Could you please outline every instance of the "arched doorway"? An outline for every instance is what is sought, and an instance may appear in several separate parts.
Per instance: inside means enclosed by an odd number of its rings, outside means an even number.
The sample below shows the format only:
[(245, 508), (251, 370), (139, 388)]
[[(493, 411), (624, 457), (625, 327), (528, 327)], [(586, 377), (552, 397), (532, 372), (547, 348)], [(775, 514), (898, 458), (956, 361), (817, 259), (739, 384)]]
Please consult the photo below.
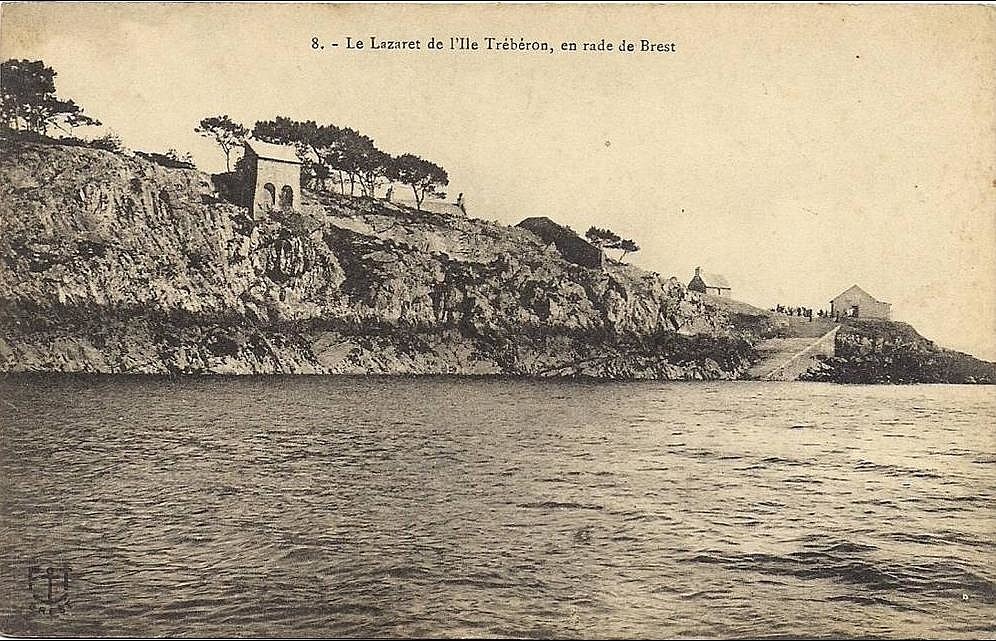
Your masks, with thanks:
[(288, 185), (284, 185), (281, 190), (280, 197), (280, 209), (292, 209), (294, 196), (292, 187)]
[(275, 186), (271, 183), (266, 183), (263, 188), (267, 195), (264, 198), (264, 208), (271, 208), (275, 205), (276, 201), (276, 191)]

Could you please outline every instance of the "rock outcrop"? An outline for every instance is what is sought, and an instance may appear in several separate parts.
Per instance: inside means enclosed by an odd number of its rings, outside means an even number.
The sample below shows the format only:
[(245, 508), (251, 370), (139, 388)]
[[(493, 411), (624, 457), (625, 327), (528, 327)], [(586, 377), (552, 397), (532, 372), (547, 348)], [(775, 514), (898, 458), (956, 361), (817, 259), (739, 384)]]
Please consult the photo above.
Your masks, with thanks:
[(818, 366), (802, 376), (804, 380), (850, 383), (996, 383), (996, 364), (980, 360), (963, 353), (939, 347), (919, 334), (908, 324), (895, 321), (859, 319), (845, 321), (836, 335), (834, 356), (822, 358)]
[(527, 230), (456, 216), (418, 211), (377, 200), (312, 193), (297, 212), (257, 218), (218, 197), (209, 176), (193, 170), (166, 168), (142, 158), (95, 149), (0, 141), (0, 370), (161, 374), (192, 373), (258, 374), (299, 373), (483, 374), (672, 379), (738, 378), (750, 364), (754, 329), (673, 280), (614, 262), (604, 270), (582, 268), (566, 261)]

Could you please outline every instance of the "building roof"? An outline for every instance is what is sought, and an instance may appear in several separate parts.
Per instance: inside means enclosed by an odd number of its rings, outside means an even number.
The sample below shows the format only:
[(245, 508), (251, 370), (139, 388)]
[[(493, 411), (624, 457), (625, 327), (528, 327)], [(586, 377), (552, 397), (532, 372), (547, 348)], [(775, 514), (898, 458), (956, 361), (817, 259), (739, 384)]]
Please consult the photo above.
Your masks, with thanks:
[(535, 216), (526, 218), (519, 222), (517, 226), (536, 232), (541, 230), (545, 232), (560, 236), (569, 236), (581, 238), (578, 234), (568, 227), (557, 223), (545, 216)]
[(247, 139), (244, 144), (248, 148), (252, 150), (254, 154), (260, 158), (285, 162), (300, 164), (301, 162), (298, 157), (296, 147), (289, 145), (284, 145), (269, 143), (253, 139)]
[(850, 287), (839, 294), (832, 299), (831, 298), (831, 302), (840, 298), (852, 292), (856, 292), (861, 294), (869, 298), (874, 301), (879, 303), (888, 304), (883, 301), (877, 299), (855, 284)]
[(732, 288), (727, 279), (723, 275), (701, 271), (697, 274), (704, 283), (706, 287), (724, 289), (732, 289)]
[(569, 227), (557, 223), (545, 216), (524, 218), (517, 226), (534, 234), (546, 244), (553, 243), (556, 247), (558, 252), (568, 261), (586, 268), (602, 268), (605, 257), (602, 249), (597, 247), (580, 236)]

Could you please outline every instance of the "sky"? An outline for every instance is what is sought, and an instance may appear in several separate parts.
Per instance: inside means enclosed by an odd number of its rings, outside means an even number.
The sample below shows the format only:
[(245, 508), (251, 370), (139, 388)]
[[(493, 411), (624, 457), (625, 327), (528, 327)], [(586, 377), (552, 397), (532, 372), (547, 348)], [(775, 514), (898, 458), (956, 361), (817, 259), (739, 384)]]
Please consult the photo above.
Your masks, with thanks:
[[(581, 231), (595, 224), (637, 241), (643, 249), (626, 260), (687, 282), (696, 266), (727, 276), (739, 300), (766, 307), (782, 304), (819, 308), (854, 283), (893, 306), (893, 315), (942, 345), (996, 360), (996, 23), (996, 9), (976, 6), (812, 5), (651, 6), (139, 4), (4, 4), (0, 10), (0, 56), (43, 60), (56, 69), (58, 94), (72, 98), (135, 149), (188, 151), (206, 172), (225, 169), (222, 152), (192, 131), (204, 116), (226, 114), (247, 125), (280, 115), (354, 127), (391, 153), (416, 152), (448, 169), (451, 195), (464, 192), (471, 216), (510, 224), (541, 214)], [(427, 40), (452, 36), (518, 38), (552, 43), (554, 53), (427, 50)], [(562, 52), (560, 42), (599, 42), (648, 41), (677, 44), (674, 53)], [(420, 40), (420, 51), (372, 50), (369, 37)], [(346, 50), (345, 37), (366, 41), (365, 50)], [(313, 36), (327, 48), (312, 50)]]

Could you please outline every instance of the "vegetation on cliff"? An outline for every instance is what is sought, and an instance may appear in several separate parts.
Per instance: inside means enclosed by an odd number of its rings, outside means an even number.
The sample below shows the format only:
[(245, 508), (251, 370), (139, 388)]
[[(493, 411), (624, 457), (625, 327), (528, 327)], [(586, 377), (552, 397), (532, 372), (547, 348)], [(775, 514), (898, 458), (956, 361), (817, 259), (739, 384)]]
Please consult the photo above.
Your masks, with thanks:
[(616, 249), (621, 250), (620, 261), (628, 254), (641, 250), (639, 246), (633, 239), (624, 239), (614, 232), (606, 228), (599, 228), (592, 225), (585, 233), (585, 238), (594, 245), (603, 249)]
[(57, 74), (53, 68), (45, 65), (41, 60), (27, 60), (9, 59), (0, 64), (0, 77), (4, 78), (0, 92), (0, 122), (11, 130), (28, 132), (39, 135), (46, 135), (53, 127), (71, 135), (73, 128), (81, 126), (99, 126), (100, 122), (84, 113), (83, 109), (72, 100), (59, 98), (56, 94), (55, 81)]
[[(252, 130), (253, 137), (267, 142), (295, 146), (303, 162), (305, 183), (317, 190), (332, 190), (340, 194), (359, 195), (373, 197), (381, 186), (389, 182), (397, 182), (411, 188), (418, 210), (427, 197), (445, 197), (444, 187), (449, 183), (448, 173), (437, 164), (411, 153), (394, 156), (379, 149), (372, 138), (350, 127), (296, 120), (285, 116), (277, 116), (274, 120), (256, 122)], [(244, 139), (247, 132), (242, 126), (228, 121), (223, 130), (228, 134), (235, 133)]]

